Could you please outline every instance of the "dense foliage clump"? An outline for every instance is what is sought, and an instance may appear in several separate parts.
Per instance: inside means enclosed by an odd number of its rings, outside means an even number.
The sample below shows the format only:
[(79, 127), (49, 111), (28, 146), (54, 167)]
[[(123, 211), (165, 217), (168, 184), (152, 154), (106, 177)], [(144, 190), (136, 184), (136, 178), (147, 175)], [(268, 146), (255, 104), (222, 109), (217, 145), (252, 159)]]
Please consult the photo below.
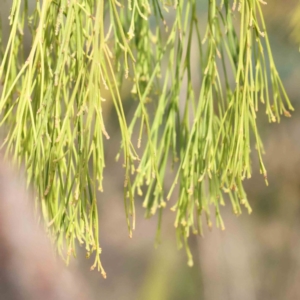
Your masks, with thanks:
[[(159, 213), (159, 233), (162, 214), (176, 188), (177, 201), (171, 208), (175, 213), (175, 224), (179, 245), (186, 245), (189, 265), (194, 264), (187, 244), (190, 233), (202, 234), (202, 214), (211, 227), (211, 206), (214, 209), (217, 225), (224, 228), (220, 210), (226, 199), (231, 202), (234, 214), (240, 214), (244, 205), (251, 212), (243, 186), (243, 180), (251, 176), (250, 145), (255, 144), (261, 172), (267, 183), (267, 174), (262, 159), (263, 148), (256, 125), (256, 113), (262, 102), (270, 122), (280, 122), (280, 115), (290, 116), (291, 105), (275, 67), (261, 8), (262, 0), (223, 1), (209, 0), (206, 21), (199, 20), (199, 1), (193, 0), (166, 1), (162, 0), (51, 0), (37, 1), (33, 11), (29, 11), (28, 1), (13, 0), (10, 17), (10, 36), (0, 53), (1, 98), (0, 103), (1, 125), (7, 134), (3, 145), (18, 163), (24, 162), (28, 173), (28, 181), (33, 183), (37, 192), (37, 201), (49, 231), (55, 240), (60, 254), (67, 246), (67, 260), (74, 251), (76, 240), (85, 245), (88, 255), (96, 251), (95, 265), (105, 275), (100, 260), (96, 190), (103, 191), (104, 145), (109, 136), (105, 128), (103, 112), (103, 101), (112, 101), (117, 116), (122, 139), (118, 156), (124, 167), (124, 201), (130, 237), (135, 226), (134, 198), (136, 194), (143, 197), (147, 216)], [(130, 86), (135, 112), (131, 120), (125, 115), (121, 88)], [(24, 33), (29, 29), (32, 40), (29, 55), (24, 49)], [(166, 175), (166, 170), (172, 166), (175, 172), (172, 184)]]

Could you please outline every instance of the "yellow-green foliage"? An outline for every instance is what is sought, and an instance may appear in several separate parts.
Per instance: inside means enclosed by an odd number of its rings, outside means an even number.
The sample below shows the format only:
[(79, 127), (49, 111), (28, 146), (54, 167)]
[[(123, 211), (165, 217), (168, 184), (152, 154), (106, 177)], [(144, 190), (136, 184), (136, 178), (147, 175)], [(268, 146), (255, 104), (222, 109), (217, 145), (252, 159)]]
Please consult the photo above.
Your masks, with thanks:
[[(28, 181), (34, 184), (47, 228), (55, 240), (60, 254), (67, 247), (68, 258), (75, 250), (75, 241), (85, 245), (88, 257), (95, 250), (96, 256), (94, 265), (106, 276), (100, 260), (96, 190), (103, 191), (104, 140), (110, 138), (105, 128), (102, 112), (103, 100), (111, 101), (117, 114), (122, 138), (119, 156), (124, 166), (124, 201), (130, 237), (135, 225), (134, 198), (136, 194), (143, 196), (147, 217), (159, 212), (159, 234), (162, 214), (176, 186), (178, 191), (176, 204), (170, 208), (175, 212), (175, 224), (179, 245), (185, 244), (190, 266), (193, 262), (188, 246), (189, 233), (202, 234), (201, 216), (205, 214), (208, 225), (211, 226), (211, 206), (215, 211), (217, 226), (225, 228), (219, 211), (226, 199), (231, 202), (234, 214), (240, 214), (244, 205), (251, 212), (243, 187), (243, 180), (251, 176), (250, 145), (255, 144), (261, 172), (267, 182), (267, 174), (262, 159), (263, 148), (256, 125), (256, 112), (260, 102), (264, 104), (269, 121), (279, 122), (281, 113), (287, 116), (292, 108), (275, 67), (261, 8), (262, 0), (225, 1), (209, 0), (206, 25), (200, 25), (197, 0), (166, 1), (162, 0), (37, 0), (34, 12), (28, 14), (28, 1), (12, 0), (10, 19), (10, 36), (1, 53), (0, 75), (2, 86), (0, 103), (1, 125), (8, 135), (3, 144), (17, 162), (24, 162), (28, 173)], [(126, 119), (120, 89), (126, 83), (132, 85), (135, 113), (131, 121)], [(32, 41), (29, 55), (25, 57), (23, 45), (23, 31), (28, 25), (31, 31)], [(171, 189), (166, 190), (166, 170), (171, 163), (176, 171)], [(131, 139), (137, 131), (139, 135), (138, 141)], [(192, 55), (192, 51), (198, 53), (199, 60)], [(195, 81), (201, 89), (197, 93)], [(179, 94), (185, 86), (185, 95)], [(197, 65), (197, 72), (191, 72)]]

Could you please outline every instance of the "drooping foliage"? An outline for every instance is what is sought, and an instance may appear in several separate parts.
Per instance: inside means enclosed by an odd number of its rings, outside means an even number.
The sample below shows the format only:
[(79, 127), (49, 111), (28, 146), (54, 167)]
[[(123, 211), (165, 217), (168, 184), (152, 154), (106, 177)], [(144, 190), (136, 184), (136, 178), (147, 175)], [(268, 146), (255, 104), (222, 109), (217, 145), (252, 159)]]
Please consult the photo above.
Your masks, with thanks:
[[(187, 244), (190, 233), (202, 234), (202, 215), (208, 226), (212, 226), (211, 213), (214, 212), (217, 225), (224, 229), (220, 208), (227, 201), (231, 203), (234, 214), (241, 214), (243, 206), (251, 213), (242, 182), (251, 176), (250, 150), (252, 146), (258, 157), (261, 172), (267, 183), (267, 173), (262, 160), (263, 148), (257, 126), (256, 116), (259, 106), (264, 109), (270, 122), (279, 122), (282, 115), (289, 116), (292, 108), (275, 66), (262, 12), (263, 0), (219, 1), (173, 0), (36, 0), (34, 10), (29, 9), (30, 1), (12, 0), (10, 17), (10, 33), (8, 41), (2, 44), (0, 59), (1, 97), (0, 101), (1, 127), (8, 134), (2, 145), (17, 163), (25, 162), (29, 182), (33, 183), (37, 192), (37, 203), (41, 208), (45, 223), (61, 254), (67, 249), (67, 259), (75, 250), (76, 241), (85, 245), (88, 257), (94, 251), (96, 256), (92, 269), (96, 267), (106, 276), (100, 261), (101, 250), (98, 231), (97, 190), (103, 191), (104, 150), (110, 136), (105, 128), (103, 110), (106, 101), (113, 103), (122, 138), (118, 158), (124, 166), (124, 200), (129, 236), (135, 228), (135, 196), (142, 196), (147, 217), (159, 213), (158, 235), (160, 230), (162, 215), (172, 195), (176, 201), (171, 208), (175, 213), (175, 225), (179, 244), (186, 247), (189, 265), (194, 264)], [(123, 87), (130, 87), (135, 112), (131, 119), (124, 113)], [(29, 54), (24, 46), (27, 39), (32, 38)], [(206, 18), (199, 9), (208, 4)], [(174, 177), (170, 179), (170, 168), (174, 169)]]

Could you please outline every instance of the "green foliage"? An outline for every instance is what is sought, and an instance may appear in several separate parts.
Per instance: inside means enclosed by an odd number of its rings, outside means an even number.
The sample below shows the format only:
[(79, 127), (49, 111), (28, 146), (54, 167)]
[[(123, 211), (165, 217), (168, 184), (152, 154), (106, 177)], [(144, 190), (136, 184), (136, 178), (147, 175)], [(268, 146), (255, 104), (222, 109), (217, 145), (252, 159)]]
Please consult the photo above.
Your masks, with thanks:
[[(111, 101), (116, 112), (122, 137), (121, 150), (117, 157), (122, 159), (125, 171), (124, 190), (124, 203), (130, 237), (135, 226), (134, 196), (143, 195), (147, 217), (159, 212), (159, 234), (162, 214), (174, 190), (178, 190), (178, 199), (172, 209), (175, 213), (175, 224), (179, 245), (184, 245), (187, 251), (189, 265), (194, 264), (187, 244), (190, 233), (202, 234), (202, 215), (206, 216), (206, 221), (211, 227), (211, 205), (214, 209), (217, 225), (224, 229), (220, 209), (226, 198), (231, 202), (234, 214), (240, 214), (244, 205), (251, 212), (243, 186), (243, 180), (251, 176), (250, 144), (255, 143), (261, 171), (267, 183), (267, 174), (262, 159), (263, 149), (256, 123), (256, 113), (260, 102), (264, 104), (269, 122), (280, 122), (280, 115), (290, 116), (289, 110), (293, 110), (275, 67), (261, 8), (262, 0), (226, 1), (209, 0), (206, 26), (200, 24), (196, 0), (165, 1), (161, 0), (55, 0), (37, 1), (34, 13), (28, 13), (28, 1), (13, 0), (10, 17), (10, 36), (1, 53), (0, 77), (3, 82), (0, 103), (1, 125), (8, 133), (3, 145), (18, 163), (24, 162), (28, 173), (28, 181), (33, 183), (38, 193), (37, 203), (41, 205), (42, 213), (50, 234), (54, 237), (60, 254), (67, 246), (67, 261), (75, 249), (76, 240), (85, 245), (88, 257), (95, 250), (96, 256), (92, 269), (96, 267), (106, 276), (100, 261), (101, 251), (98, 236), (98, 218), (96, 190), (103, 191), (104, 139), (109, 139), (103, 120), (103, 100)], [(128, 122), (124, 112), (121, 88), (125, 85), (131, 85), (135, 108), (133, 118)], [(29, 26), (32, 39), (29, 55), (25, 58), (24, 41), (24, 28)], [(170, 163), (177, 172), (168, 191), (167, 173)], [(198, 72), (192, 72), (196, 64)], [(201, 88), (197, 93), (196, 83)], [(179, 94), (186, 88), (185, 95)], [(139, 137), (136, 144), (136, 131)]]

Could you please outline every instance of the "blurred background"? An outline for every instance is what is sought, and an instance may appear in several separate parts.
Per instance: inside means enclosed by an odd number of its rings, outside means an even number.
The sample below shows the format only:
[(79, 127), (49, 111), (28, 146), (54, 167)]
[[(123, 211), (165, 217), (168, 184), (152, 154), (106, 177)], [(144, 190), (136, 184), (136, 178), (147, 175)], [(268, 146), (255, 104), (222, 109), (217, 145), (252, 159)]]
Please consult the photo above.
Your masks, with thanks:
[[(175, 215), (166, 209), (163, 217), (162, 242), (156, 249), (154, 245), (157, 221), (155, 217), (148, 220), (143, 219), (144, 212), (141, 206), (141, 199), (136, 201), (137, 215), (137, 227), (131, 240), (128, 236), (123, 205), (123, 172), (120, 164), (115, 162), (115, 156), (119, 148), (119, 134), (116, 126), (112, 123), (107, 126), (112, 139), (106, 143), (107, 149), (106, 153), (107, 165), (104, 183), (104, 193), (99, 194), (100, 228), (100, 240), (103, 251), (101, 258), (108, 276), (106, 281), (95, 271), (88, 270), (93, 260), (86, 260), (83, 250), (79, 259), (72, 261), (73, 266), (79, 269), (91, 289), (94, 299), (127, 300), (258, 300), (300, 299), (300, 88), (300, 60), (299, 45), (290, 39), (290, 18), (299, 1), (289, 0), (284, 1), (273, 0), (263, 7), (275, 61), (279, 72), (295, 110), (291, 118), (283, 118), (280, 124), (269, 124), (262, 108), (258, 120), (261, 137), (264, 142), (266, 154), (264, 160), (268, 172), (269, 186), (266, 186), (259, 172), (255, 155), (253, 155), (253, 177), (246, 182), (246, 191), (253, 211), (250, 216), (245, 212), (238, 218), (232, 214), (230, 205), (224, 208), (222, 213), (226, 228), (223, 232), (214, 227), (210, 233), (207, 229), (204, 238), (191, 237), (191, 246), (195, 264), (192, 268), (188, 267), (185, 252), (177, 249), (173, 224)], [(0, 0), (0, 12), (5, 21), (8, 14), (10, 1)], [(205, 11), (201, 11), (204, 21), (206, 17)]]

